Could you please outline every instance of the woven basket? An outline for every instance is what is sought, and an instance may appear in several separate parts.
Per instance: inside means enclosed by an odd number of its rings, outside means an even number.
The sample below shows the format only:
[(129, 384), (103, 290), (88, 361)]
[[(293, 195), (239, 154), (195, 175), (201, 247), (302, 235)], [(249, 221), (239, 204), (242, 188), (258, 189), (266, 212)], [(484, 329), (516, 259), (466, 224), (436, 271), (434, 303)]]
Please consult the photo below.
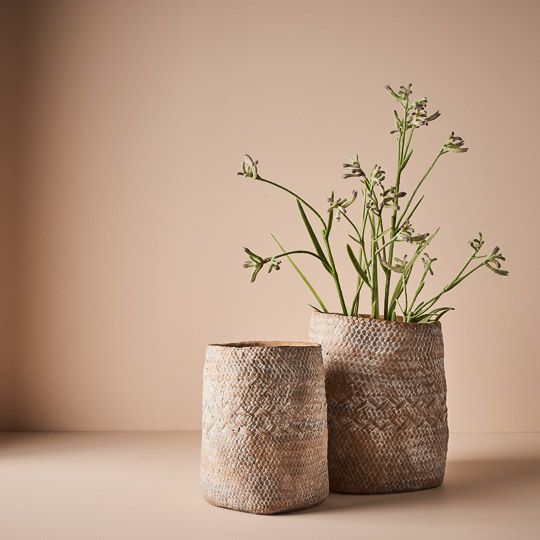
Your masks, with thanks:
[(333, 314), (313, 313), (310, 326), (310, 339), (322, 344), (328, 406), (330, 490), (334, 492), (368, 494), (417, 490), (435, 487), (442, 483), (445, 471), (448, 437), (443, 341), (440, 323), (418, 324), (377, 320), (365, 317), (350, 317)]
[(201, 482), (204, 498), (213, 505), (259, 514), (269, 514), (310, 507), (322, 502), (328, 494), (327, 443), (327, 418), (323, 364), (319, 344), (271, 342), (246, 342), (223, 345), (208, 345), (204, 370), (202, 450), (201, 455)]

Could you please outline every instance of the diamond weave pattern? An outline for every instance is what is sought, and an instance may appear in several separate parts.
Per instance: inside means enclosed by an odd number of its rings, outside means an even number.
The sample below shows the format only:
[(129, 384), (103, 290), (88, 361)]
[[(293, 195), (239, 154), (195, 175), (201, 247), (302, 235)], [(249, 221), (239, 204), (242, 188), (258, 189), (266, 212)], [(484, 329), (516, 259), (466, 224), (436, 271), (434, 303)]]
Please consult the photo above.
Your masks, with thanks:
[(247, 346), (237, 347), (212, 345), (207, 348), (204, 370), (202, 450), (201, 457), (201, 484), (205, 499), (215, 505), (252, 513), (269, 514), (314, 506), (328, 496), (327, 441), (327, 423), (324, 372), (319, 345), (271, 347)]
[(310, 325), (310, 339), (322, 345), (328, 405), (329, 446), (328, 450), (330, 485), (332, 491), (347, 493), (386, 493), (430, 488), (439, 485), (443, 480), (445, 470), (448, 436), (443, 340), (440, 323), (415, 324), (375, 320), (364, 317), (350, 317), (332, 314), (313, 313)]

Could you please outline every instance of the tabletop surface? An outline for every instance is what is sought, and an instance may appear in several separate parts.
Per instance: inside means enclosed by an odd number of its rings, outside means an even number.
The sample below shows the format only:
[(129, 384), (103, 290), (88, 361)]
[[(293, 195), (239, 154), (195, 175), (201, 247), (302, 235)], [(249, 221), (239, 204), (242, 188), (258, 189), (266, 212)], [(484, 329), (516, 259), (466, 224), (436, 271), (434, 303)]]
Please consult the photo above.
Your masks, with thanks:
[(304, 511), (274, 516), (257, 516), (214, 507), (202, 500), (198, 483), (200, 432), (72, 432), (68, 433), (5, 433), (0, 435), (0, 537), (7, 540), (164, 539), (303, 539), (355, 538), (378, 539), (454, 539), (458, 538), (517, 539), (540, 538), (540, 433), (451, 433), (446, 479), (442, 487), (421, 492), (371, 496), (332, 495), (320, 506)]

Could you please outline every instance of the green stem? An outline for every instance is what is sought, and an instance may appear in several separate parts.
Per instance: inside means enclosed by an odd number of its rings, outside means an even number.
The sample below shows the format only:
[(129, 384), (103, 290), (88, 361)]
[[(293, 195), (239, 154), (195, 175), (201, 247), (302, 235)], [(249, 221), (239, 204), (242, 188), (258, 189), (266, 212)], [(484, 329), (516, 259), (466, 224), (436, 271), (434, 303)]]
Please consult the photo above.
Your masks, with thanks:
[[(404, 151), (404, 144), (407, 128), (408, 102), (405, 108), (403, 123), (398, 142), (397, 168), (395, 186), (396, 194), (399, 193), (400, 184), (403, 167)], [(385, 279), (384, 302), (384, 318), (388, 320), (392, 318), (392, 314), (389, 311), (389, 301), (391, 281), (391, 270), (385, 270), (386, 280)], [(397, 205), (393, 210), (390, 227), (390, 238), (394, 238), (396, 235)], [(390, 266), (392, 264), (394, 253), (394, 242), (391, 242), (388, 251), (388, 258), (384, 257)]]
[(346, 213), (341, 213), (341, 214), (352, 227), (356, 234), (359, 242), (361, 246), (363, 243), (363, 239), (361, 234), (358, 228), (354, 223), (348, 216)]
[(423, 314), (433, 306), (444, 294), (448, 292), (459, 284), (465, 279), (480, 268), (485, 265), (485, 260), (480, 263), (476, 266), (463, 275), (463, 273), (469, 265), (476, 257), (473, 254), (468, 260), (461, 270), (452, 281), (448, 284), (436, 295), (422, 306), (418, 313), (414, 313), (415, 317), (419, 316)]
[[(367, 222), (366, 193), (365, 184), (362, 189), (362, 214), (359, 228), (355, 226), (350, 219), (346, 216), (347, 219), (351, 224), (358, 235), (359, 244), (358, 259), (360, 265), (362, 266), (362, 261), (366, 261), (366, 266), (365, 270), (367, 275), (369, 272), (369, 263), (367, 263), (367, 257), (365, 247), (365, 233)], [(357, 277), (356, 290), (350, 310), (351, 315), (357, 316), (359, 307), (360, 295), (364, 282), (359, 273)]]
[(415, 196), (419, 189), (427, 178), (441, 156), (447, 153), (442, 150), (441, 149), (429, 167), (426, 172), (416, 186), (408, 200), (408, 201), (402, 213), (402, 217), (398, 223), (398, 225), (401, 225), (403, 221), (403, 216), (405, 216)]
[(412, 139), (413, 133), (416, 127), (412, 126), (409, 133), (409, 137), (405, 147), (405, 149), (403, 153), (403, 157), (407, 156)]
[[(364, 255), (364, 259), (367, 260), (367, 258), (365, 255), (365, 245), (364, 236), (357, 227), (352, 220), (348, 217), (346, 213), (342, 213), (342, 215), (352, 227), (355, 232), (357, 236), (358, 241), (360, 245), (358, 257), (359, 264), (362, 265), (362, 255)], [(359, 274), (357, 280), (356, 290), (351, 307), (350, 311), (351, 315), (357, 315), (358, 311), (359, 296), (363, 282)], [(365, 206), (364, 208), (364, 215), (365, 213)], [(360, 226), (364, 229), (363, 225)]]
[(284, 256), (286, 256), (289, 262), (304, 282), (319, 304), (323, 312), (328, 313), (328, 310), (322, 299), (305, 275), (295, 263), (289, 255), (285, 255), (287, 250), (283, 247), (274, 235), (272, 233), (272, 238), (282, 251)]
[(474, 272), (486, 264), (483, 260), (483, 262), (479, 264), (475, 267), (470, 270), (470, 271), (463, 275), (457, 280), (455, 282), (452, 286), (448, 288), (445, 292), (447, 292), (458, 285), (459, 284)]
[(418, 286), (414, 294), (410, 304), (410, 309), (407, 310), (406, 316), (406, 320), (409, 321), (409, 314), (414, 311), (414, 305), (418, 297), (424, 286), (426, 277), (428, 272), (429, 272), (429, 268), (426, 264), (426, 268), (425, 268)]
[[(339, 277), (333, 256), (329, 241), (328, 235), (326, 232), (323, 236), (328, 256), (328, 261), (332, 270), (331, 273), (336, 287), (342, 311), (344, 315), (348, 315), (348, 312), (340, 282)], [(329, 233), (328, 228), (327, 231)]]
[(351, 219), (345, 214), (341, 214), (350, 224), (353, 228), (356, 233), (358, 238), (358, 242), (360, 246), (359, 259), (361, 262), (362, 254), (367, 261), (367, 257), (365, 249), (365, 224), (361, 225), (363, 230), (362, 233), (360, 231)]
[(326, 227), (326, 223), (322, 217), (316, 209), (308, 203), (301, 197), (292, 191), (285, 187), (277, 183), (259, 176), (257, 179), (263, 182), (267, 183), (284, 191), (293, 196), (300, 201), (317, 216), (324, 226)]
[[(372, 240), (371, 245), (371, 261), (372, 265), (371, 284), (372, 285), (371, 290), (372, 291), (371, 298), (371, 314), (372, 318), (379, 318), (379, 309), (378, 286), (378, 266), (376, 253), (378, 244)], [(375, 230), (375, 226), (372, 215), (370, 217), (372, 232), (372, 238), (374, 238), (376, 234)]]
[[(332, 277), (336, 286), (341, 307), (344, 315), (348, 314), (347, 309), (337, 271), (331, 250), (329, 241), (329, 237), (332, 226), (333, 216), (333, 212), (329, 213), (328, 223), (326, 222), (317, 210), (301, 197), (297, 194), (289, 189), (277, 183), (259, 176), (257, 179), (263, 182), (267, 183), (284, 191), (293, 196), (314, 213), (321, 222), (323, 226), (323, 236), (327, 251)], [(293, 254), (303, 253), (311, 255), (317, 258), (325, 267), (327, 263), (318, 255), (312, 252), (300, 250), (281, 254), (274, 258), (277, 258)]]
[[(441, 228), (437, 228), (428, 238), (418, 245), (413, 256), (409, 262), (407, 266), (408, 268), (404, 276), (406, 284), (410, 278), (414, 265), (419, 256), (437, 235), (440, 229)], [(401, 282), (398, 282), (394, 290), (391, 300), (389, 309), (392, 313), (395, 309), (396, 304), (403, 291), (403, 287), (400, 287)]]
[(395, 242), (399, 234), (399, 230), (398, 230), (396, 235), (395, 236), (390, 238), (387, 242), (380, 247), (377, 252), (377, 256), (385, 247), (389, 246)]
[(290, 251), (282, 253), (272, 257), (273, 258), (275, 259), (280, 258), (286, 256), (297, 254), (305, 254), (310, 255), (316, 258), (321, 262), (323, 262), (321, 258), (315, 253), (310, 251), (304, 250), (292, 250), (294, 251)]
[[(359, 251), (359, 260), (361, 265), (362, 259), (361, 255), (363, 254), (364, 259), (366, 267), (366, 273), (368, 272), (369, 264), (367, 257), (365, 245), (365, 237), (367, 222), (367, 213), (368, 211), (364, 203), (362, 213), (361, 226), (362, 242)], [(358, 274), (357, 280), (358, 296), (356, 303), (356, 307), (354, 315), (358, 315), (358, 312), (360, 300), (360, 293), (364, 282)], [(365, 203), (365, 187), (363, 191), (364, 197), (364, 201)]]
[(407, 282), (405, 279), (405, 275), (403, 275), (402, 278), (403, 282), (403, 286), (405, 301), (405, 307), (404, 316), (408, 311), (408, 305), (409, 305), (408, 301)]
[(403, 213), (401, 217), (399, 218), (397, 226), (397, 230), (401, 229), (402, 224), (403, 224), (408, 220), (410, 220), (419, 206), (423, 200), (425, 196), (426, 195), (422, 195), (415, 205), (409, 213), (410, 214)]

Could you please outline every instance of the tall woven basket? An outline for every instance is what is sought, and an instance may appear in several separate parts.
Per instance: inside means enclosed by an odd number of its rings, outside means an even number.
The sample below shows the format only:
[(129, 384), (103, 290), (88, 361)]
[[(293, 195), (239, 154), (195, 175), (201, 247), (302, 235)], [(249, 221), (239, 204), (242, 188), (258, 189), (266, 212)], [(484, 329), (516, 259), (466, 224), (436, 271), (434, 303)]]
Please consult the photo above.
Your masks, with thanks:
[(329, 491), (327, 461), (327, 419), (324, 374), (320, 345), (304, 343), (262, 342), (246, 342), (223, 345), (210, 345), (207, 349), (204, 369), (202, 450), (201, 455), (201, 482), (204, 498), (212, 504), (251, 513), (270, 514), (315, 506), (326, 498)]
[(430, 488), (440, 485), (444, 478), (448, 437), (443, 341), (440, 323), (418, 324), (377, 320), (365, 317), (350, 317), (333, 314), (313, 313), (310, 325), (310, 339), (321, 343), (326, 376), (326, 389), (328, 404), (330, 489), (335, 492), (364, 494), (397, 492)]

